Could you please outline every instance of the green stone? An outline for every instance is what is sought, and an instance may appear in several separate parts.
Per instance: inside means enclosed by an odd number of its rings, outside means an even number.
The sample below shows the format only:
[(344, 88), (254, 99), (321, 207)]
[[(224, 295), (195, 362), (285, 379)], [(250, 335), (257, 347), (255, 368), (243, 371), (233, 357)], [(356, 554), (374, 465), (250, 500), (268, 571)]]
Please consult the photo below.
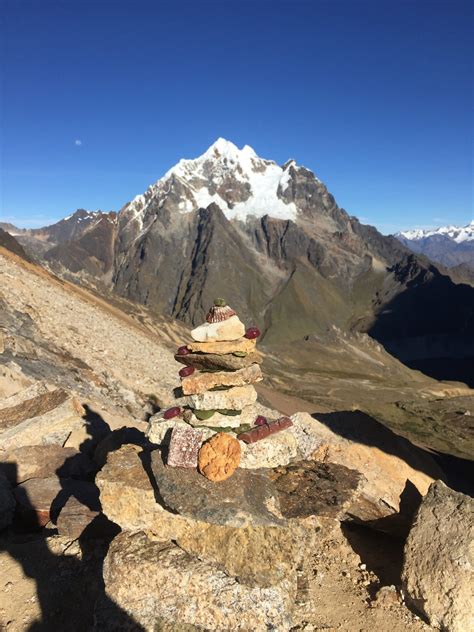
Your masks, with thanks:
[(199, 410), (193, 409), (193, 412), (196, 418), (202, 421), (209, 419), (214, 415), (216, 411), (214, 410)]
[(240, 351), (237, 351), (233, 352), (233, 355), (237, 357), (246, 357), (248, 354), (246, 352)]
[(222, 307), (226, 306), (227, 303), (226, 303), (225, 299), (221, 298), (218, 298), (214, 299), (214, 306), (218, 307)]
[(254, 427), (249, 424), (244, 424), (236, 428), (234, 427), (214, 427), (206, 425), (195, 425), (194, 428), (204, 428), (212, 431), (218, 433), (224, 432), (225, 433), (229, 433), (240, 434), (248, 431)]

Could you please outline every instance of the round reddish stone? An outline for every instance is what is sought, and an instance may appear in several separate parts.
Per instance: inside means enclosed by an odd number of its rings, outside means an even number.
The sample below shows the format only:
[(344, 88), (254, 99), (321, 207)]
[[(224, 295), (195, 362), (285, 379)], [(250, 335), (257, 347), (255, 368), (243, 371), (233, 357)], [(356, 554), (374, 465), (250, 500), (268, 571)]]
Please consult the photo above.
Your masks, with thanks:
[(168, 420), (178, 416), (181, 414), (181, 408), (179, 407), (173, 407), (171, 408), (166, 410), (163, 415), (164, 419)]
[(254, 423), (257, 426), (259, 426), (267, 424), (268, 422), (265, 416), (259, 415), (256, 419)]
[(186, 355), (190, 353), (190, 350), (186, 347), (188, 346), (180, 346), (177, 351), (177, 355)]
[(179, 371), (179, 376), (184, 378), (193, 374), (195, 370), (195, 368), (191, 366), (186, 366)]
[(245, 333), (245, 337), (248, 339), (255, 339), (259, 337), (261, 333), (259, 329), (256, 327), (251, 327), (247, 329)]

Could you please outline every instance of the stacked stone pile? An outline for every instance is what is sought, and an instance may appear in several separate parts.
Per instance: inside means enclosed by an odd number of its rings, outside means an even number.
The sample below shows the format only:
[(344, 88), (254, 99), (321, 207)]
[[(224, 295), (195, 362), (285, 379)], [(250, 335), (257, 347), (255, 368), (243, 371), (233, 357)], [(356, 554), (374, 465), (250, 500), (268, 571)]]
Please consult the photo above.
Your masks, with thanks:
[(197, 467), (202, 474), (213, 481), (225, 480), (235, 471), (247, 446), (290, 428), (293, 424), (289, 418), (284, 417), (271, 421), (258, 412), (257, 393), (253, 385), (263, 379), (261, 368), (262, 356), (256, 349), (256, 340), (261, 332), (255, 327), (246, 328), (232, 308), (222, 299), (216, 299), (208, 312), (205, 323), (191, 331), (192, 342), (178, 349), (174, 359), (185, 365), (179, 372), (181, 380), (181, 393), (176, 405), (153, 419), (150, 425), (149, 438), (157, 444), (169, 443), (167, 464), (176, 467)]

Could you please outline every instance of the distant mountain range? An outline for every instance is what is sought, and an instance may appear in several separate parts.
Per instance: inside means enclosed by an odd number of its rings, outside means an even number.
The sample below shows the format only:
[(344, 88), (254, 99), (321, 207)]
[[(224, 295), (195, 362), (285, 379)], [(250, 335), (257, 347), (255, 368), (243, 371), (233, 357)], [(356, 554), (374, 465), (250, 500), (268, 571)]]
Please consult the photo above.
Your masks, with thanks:
[(406, 240), (419, 242), (432, 237), (441, 236), (446, 238), (458, 244), (465, 242), (474, 242), (474, 219), (471, 223), (463, 227), (450, 226), (446, 226), (433, 229), (418, 229), (403, 231), (397, 234), (397, 237), (405, 238)]
[(159, 313), (194, 324), (201, 321), (214, 297), (223, 295), (245, 320), (260, 325), (266, 345), (302, 340), (305, 336), (324, 333), (334, 325), (346, 331), (367, 332), (410, 366), (420, 366), (437, 377), (465, 379), (464, 365), (474, 359), (474, 288), (455, 284), (425, 258), (412, 253), (395, 237), (383, 237), (375, 228), (363, 225), (338, 205), (325, 186), (313, 173), (290, 159), (282, 166), (260, 157), (248, 146), (240, 150), (232, 143), (221, 138), (195, 160), (183, 160), (117, 213), (91, 213), (81, 210), (54, 225), (42, 229), (19, 231), (16, 237), (29, 252), (46, 261), (56, 271), (99, 286), (140, 303)]
[(464, 227), (448, 226), (435, 229), (403, 231), (395, 235), (399, 241), (416, 253), (423, 254), (433, 261), (449, 269), (448, 272), (455, 281), (471, 283), (474, 285), (474, 220)]

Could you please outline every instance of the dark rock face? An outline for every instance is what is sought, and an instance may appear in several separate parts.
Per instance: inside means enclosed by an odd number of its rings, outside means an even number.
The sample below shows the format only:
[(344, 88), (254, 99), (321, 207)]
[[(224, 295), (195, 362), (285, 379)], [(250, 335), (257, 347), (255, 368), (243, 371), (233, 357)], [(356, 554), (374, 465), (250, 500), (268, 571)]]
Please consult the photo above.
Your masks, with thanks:
[(313, 461), (301, 461), (295, 464), (277, 468), (271, 472), (271, 478), (278, 492), (281, 510), (284, 518), (303, 518), (313, 515), (341, 519), (346, 508), (358, 497), (356, 492), (363, 477), (359, 472), (338, 464)]
[(229, 478), (217, 484), (208, 480), (194, 469), (168, 467), (164, 464), (160, 450), (156, 450), (151, 453), (151, 467), (159, 493), (166, 507), (181, 515), (213, 524), (234, 527), (240, 527), (250, 523), (254, 525), (281, 526), (283, 522), (279, 514), (278, 503), (272, 483), (264, 474), (257, 471), (239, 469)]
[(54, 476), (46, 478), (33, 478), (15, 487), (14, 492), (17, 504), (16, 511), (18, 523), (27, 528), (39, 528), (45, 526), (50, 520), (56, 523), (59, 512), (69, 498), (73, 497), (88, 507), (91, 511), (100, 512), (99, 493), (94, 483), (90, 482), (72, 479), (61, 479)]
[[(231, 305), (243, 318), (250, 319), (253, 315), (247, 301), (246, 292), (241, 292), (240, 284), (252, 287), (255, 298), (253, 302), (256, 310), (261, 311), (270, 299), (272, 288), (275, 284), (268, 273), (261, 271), (256, 253), (250, 251), (240, 230), (228, 221), (219, 207), (212, 205), (195, 213), (177, 217), (165, 211), (156, 216), (148, 231), (131, 247), (126, 236), (119, 233), (117, 248), (130, 250), (126, 258), (121, 252), (115, 260), (125, 262), (116, 269), (113, 284), (118, 292), (163, 312), (194, 325), (203, 321), (209, 307), (216, 295), (226, 295)], [(229, 279), (235, 280), (229, 288)]]

